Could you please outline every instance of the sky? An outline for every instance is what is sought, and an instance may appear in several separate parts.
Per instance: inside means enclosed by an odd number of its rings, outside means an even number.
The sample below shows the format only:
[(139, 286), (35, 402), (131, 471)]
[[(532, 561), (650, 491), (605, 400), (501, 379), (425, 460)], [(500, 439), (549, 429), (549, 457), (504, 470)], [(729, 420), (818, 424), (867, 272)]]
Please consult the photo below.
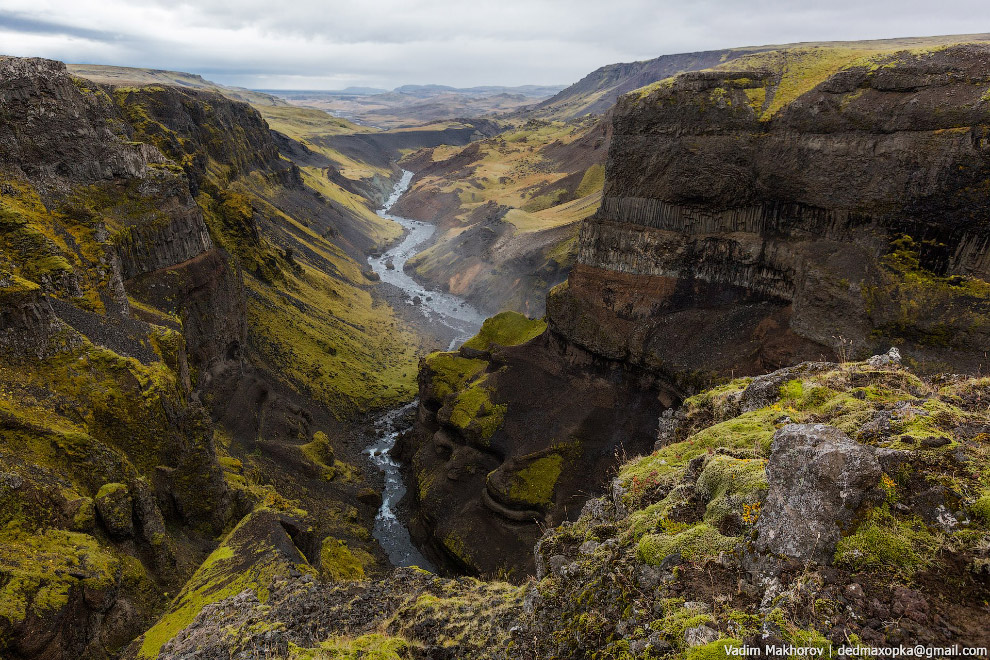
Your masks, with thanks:
[(605, 64), (649, 59), (666, 54), (740, 46), (827, 40), (847, 40), (990, 32), (990, 3), (986, 0), (745, 0), (495, 0), (320, 0), (198, 0), (191, 2), (155, 0), (0, 0), (0, 54), (49, 57), (69, 62), (145, 67), (192, 72), (221, 83), (259, 89), (337, 89), (349, 86), (393, 87), (404, 84), (446, 84), (461, 87), (480, 85), (569, 84)]

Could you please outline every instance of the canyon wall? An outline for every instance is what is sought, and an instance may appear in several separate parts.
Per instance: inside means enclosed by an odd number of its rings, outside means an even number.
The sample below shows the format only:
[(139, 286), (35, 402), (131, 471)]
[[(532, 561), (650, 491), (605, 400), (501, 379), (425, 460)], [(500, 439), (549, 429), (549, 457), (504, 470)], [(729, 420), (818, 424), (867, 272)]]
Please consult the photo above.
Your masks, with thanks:
[(919, 53), (904, 52), (854, 60), (793, 99), (785, 100), (786, 69), (827, 55), (810, 51), (784, 52), (782, 60), (743, 58), (714, 71), (683, 74), (643, 94), (624, 97), (616, 107), (603, 202), (597, 214), (582, 227), (577, 266), (568, 284), (550, 295), (549, 316), (553, 329), (592, 351), (677, 375), (700, 371), (716, 376), (763, 371), (804, 359), (841, 353), (859, 357), (896, 343), (923, 369), (976, 371), (987, 345), (988, 210), (986, 200), (990, 177), (988, 48), (984, 45), (961, 45)]
[[(441, 413), (478, 385), (478, 376), (469, 376), (438, 398), (435, 373), (428, 359), (421, 382), (422, 405), (433, 409), (421, 420), (413, 472), (420, 489), (421, 537), (475, 571), (528, 570), (533, 562), (521, 541), (494, 561), (487, 556), (488, 539), (509, 535), (536, 540), (540, 527), (574, 515), (585, 494), (605, 487), (609, 462), (583, 467), (583, 483), (554, 482), (548, 507), (521, 516), (493, 495), (502, 466), (536, 460), (574, 441), (578, 456), (650, 450), (641, 436), (657, 437), (660, 412), (704, 388), (735, 377), (756, 375), (809, 360), (858, 359), (898, 346), (907, 362), (924, 371), (980, 372), (990, 343), (990, 287), (987, 283), (990, 174), (990, 46), (958, 45), (924, 50), (881, 53), (841, 48), (799, 48), (746, 55), (708, 71), (685, 73), (621, 98), (615, 107), (601, 207), (580, 226), (576, 262), (566, 282), (549, 292), (545, 332), (537, 339), (492, 351), (494, 364), (483, 369), (490, 409), (502, 407), (495, 422), (488, 418), (486, 450), (495, 456), (486, 479), (442, 476), (475, 442)], [(607, 399), (628, 419), (645, 419), (636, 432), (621, 431), (618, 418), (585, 434), (561, 422), (572, 408), (604, 421), (609, 413), (590, 412)], [(567, 372), (565, 393), (552, 383), (535, 389), (529, 384), (554, 371)], [(469, 520), (479, 531), (450, 543), (453, 520)], [(520, 471), (520, 481), (537, 487), (540, 474)], [(526, 423), (525, 438), (511, 430)]]
[[(266, 581), (275, 570), (362, 574), (385, 563), (369, 531), (377, 507), (372, 499), (358, 500), (364, 469), (339, 417), (409, 395), (412, 384), (392, 375), (413, 371), (416, 336), (397, 330), (391, 307), (378, 300), (359, 260), (380, 241), (369, 231), (370, 208), (350, 211), (304, 183), (301, 168), (283, 157), (268, 125), (253, 107), (213, 92), (166, 86), (103, 85), (69, 75), (63, 63), (40, 59), (0, 58), (0, 427), (0, 656), (112, 658), (166, 611), (160, 629), (174, 630), (232, 584), (208, 566), (206, 579), (182, 592), (182, 585), (240, 519), (236, 541), (222, 551), (239, 580)], [(157, 632), (137, 645), (141, 655), (155, 655), (168, 636)], [(334, 193), (337, 183), (325, 180), (319, 190)]]

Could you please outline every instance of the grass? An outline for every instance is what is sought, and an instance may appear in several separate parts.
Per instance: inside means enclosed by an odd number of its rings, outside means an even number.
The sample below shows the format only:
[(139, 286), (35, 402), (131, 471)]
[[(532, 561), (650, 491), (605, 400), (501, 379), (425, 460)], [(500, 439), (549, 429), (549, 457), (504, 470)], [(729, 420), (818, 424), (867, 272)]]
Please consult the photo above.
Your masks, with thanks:
[(547, 329), (547, 323), (542, 319), (529, 319), (524, 315), (517, 312), (507, 311), (486, 319), (477, 335), (464, 343), (465, 347), (480, 350), (489, 350), (494, 346), (514, 346), (527, 342), (540, 335)]

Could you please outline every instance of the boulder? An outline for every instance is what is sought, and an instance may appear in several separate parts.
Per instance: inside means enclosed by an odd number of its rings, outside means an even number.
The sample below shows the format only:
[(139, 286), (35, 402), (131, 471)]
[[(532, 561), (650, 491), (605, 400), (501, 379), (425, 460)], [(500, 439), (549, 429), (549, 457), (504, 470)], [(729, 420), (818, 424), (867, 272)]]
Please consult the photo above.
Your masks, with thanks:
[(849, 524), (870, 490), (876, 487), (881, 475), (880, 463), (869, 448), (854, 441), (837, 428), (819, 424), (790, 424), (777, 431), (773, 440), (770, 458), (766, 468), (769, 490), (757, 526), (756, 549), (804, 561), (828, 562), (833, 555), (842, 530)]

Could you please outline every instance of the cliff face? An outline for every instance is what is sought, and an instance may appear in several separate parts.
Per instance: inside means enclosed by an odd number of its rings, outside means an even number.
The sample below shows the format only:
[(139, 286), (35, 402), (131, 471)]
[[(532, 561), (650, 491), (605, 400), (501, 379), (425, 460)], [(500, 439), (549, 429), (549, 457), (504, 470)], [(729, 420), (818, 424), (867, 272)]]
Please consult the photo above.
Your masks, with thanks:
[(893, 342), (904, 346), (909, 356), (931, 368), (974, 370), (988, 341), (986, 284), (988, 272), (986, 191), (990, 185), (988, 48), (976, 45), (854, 59), (795, 98), (782, 68), (828, 57), (826, 53), (801, 51), (745, 58), (714, 71), (685, 74), (617, 104), (602, 207), (582, 228), (577, 266), (568, 285), (551, 294), (548, 310), (552, 326), (573, 341), (601, 354), (680, 374), (698, 370), (724, 374), (766, 370), (799, 359), (845, 352), (856, 356)]
[[(429, 360), (421, 400), (439, 412), (423, 417), (414, 469), (426, 538), (443, 547), (456, 521), (484, 520), (484, 533), (463, 534), (458, 556), (484, 561), (488, 540), (518, 512), (497, 505), (502, 468), (572, 441), (603, 455), (615, 453), (617, 420), (600, 427), (567, 426), (568, 409), (589, 411), (606, 398), (653, 434), (658, 412), (709, 385), (735, 376), (759, 374), (807, 360), (862, 357), (897, 344), (908, 361), (926, 370), (978, 372), (990, 341), (990, 287), (987, 283), (990, 171), (988, 46), (959, 45), (927, 51), (884, 53), (847, 49), (804, 48), (746, 55), (713, 70), (683, 74), (622, 98), (613, 111), (613, 130), (600, 209), (580, 226), (576, 263), (567, 281), (548, 294), (546, 333), (528, 343), (492, 353), (510, 369), (486, 368), (489, 401), (506, 407), (488, 429), (496, 459), (480, 470), (488, 479), (444, 479), (437, 465), (452, 465), (476, 443), (446, 423)], [(556, 483), (554, 504), (580, 502), (587, 485), (601, 487), (609, 461), (580, 468), (594, 477), (585, 484)], [(530, 561), (520, 542), (504, 561), (526, 571)], [(469, 396), (474, 376), (448, 388), (450, 402)], [(529, 388), (554, 369), (567, 375), (561, 383)], [(635, 433), (623, 432), (626, 451), (643, 451)], [(563, 520), (559, 509), (544, 507), (542, 521)], [(513, 428), (525, 428), (525, 443), (514, 438)], [(454, 449), (429, 451), (437, 443)]]
[[(0, 397), (0, 450), (4, 473), (0, 567), (5, 608), (0, 615), (0, 648), (11, 657), (103, 657), (129, 640), (161, 603), (163, 590), (176, 585), (202, 544), (222, 529), (238, 508), (220, 468), (208, 414), (193, 396), (180, 321), (150, 310), (146, 320), (132, 314), (127, 278), (173, 269), (188, 261), (215, 253), (205, 223), (184, 176), (164, 166), (165, 158), (154, 146), (129, 143), (122, 118), (107, 95), (89, 93), (67, 75), (63, 64), (45, 60), (0, 60), (0, 169), (4, 173), (0, 191), (0, 368), (5, 386)], [(215, 318), (211, 323), (228, 323), (232, 340), (244, 337), (243, 314), (223, 317), (223, 309), (212, 305), (206, 317), (183, 295), (175, 305), (188, 319)], [(222, 260), (205, 288), (219, 289), (217, 299), (239, 298), (227, 263)], [(203, 360), (223, 359), (222, 348), (204, 353)], [(174, 296), (182, 292), (162, 282)]]
[[(214, 93), (167, 87), (105, 87), (68, 75), (61, 62), (0, 59), (0, 383), (0, 649), (2, 657), (113, 657), (164, 609), (167, 602), (236, 520), (261, 504), (268, 513), (243, 526), (232, 562), (242, 574), (275, 570), (254, 557), (272, 543), (302, 568), (360, 575), (376, 569), (378, 551), (368, 532), (376, 506), (356, 499), (362, 470), (337, 418), (409, 393), (417, 338), (396, 330), (391, 308), (377, 300), (355, 257), (378, 240), (362, 234), (373, 212), (349, 215), (304, 182), (301, 169), (283, 158), (268, 126), (253, 108)], [(193, 602), (181, 601), (162, 625), (167, 629), (193, 617), (216, 593), (190, 586)], [(166, 639), (154, 636), (146, 643), (152, 654)]]

